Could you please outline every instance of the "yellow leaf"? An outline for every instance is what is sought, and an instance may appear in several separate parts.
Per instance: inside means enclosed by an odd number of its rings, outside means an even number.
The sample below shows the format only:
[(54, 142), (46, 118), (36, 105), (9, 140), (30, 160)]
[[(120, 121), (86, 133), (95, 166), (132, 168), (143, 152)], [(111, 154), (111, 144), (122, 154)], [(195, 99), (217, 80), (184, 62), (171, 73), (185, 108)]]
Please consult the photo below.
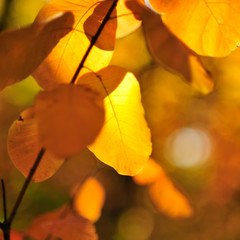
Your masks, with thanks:
[(15, 83), (25, 78), (33, 72), (50, 52), (60, 39), (69, 32), (69, 28), (66, 28), (66, 26), (71, 27), (74, 20), (73, 15), (69, 12), (63, 14), (53, 15), (51, 19), (47, 19), (43, 21), (36, 22), (31, 25), (27, 27), (16, 30), (2, 32), (0, 35), (0, 90), (7, 86)]
[(61, 84), (56, 89), (47, 91), (40, 92), (37, 97), (35, 105), (36, 117), (38, 122), (39, 132), (39, 138), (42, 146), (57, 156), (64, 157), (78, 153), (93, 142), (103, 125), (104, 121), (104, 115), (103, 98), (97, 93), (85, 86), (66, 84)]
[(143, 23), (146, 37), (150, 51), (155, 60), (168, 69), (178, 74), (182, 77), (194, 87), (200, 91), (205, 94), (209, 93), (213, 88), (213, 83), (211, 77), (209, 73), (204, 67), (199, 56), (190, 49), (182, 42), (169, 31), (163, 24), (160, 16), (148, 10), (144, 10)]
[(143, 25), (144, 31), (149, 49), (155, 61), (157, 62), (168, 70), (173, 72), (179, 75), (188, 82), (194, 87), (198, 90), (205, 94), (209, 93), (213, 88), (213, 83), (210, 75), (203, 65), (199, 56), (190, 49), (181, 41), (177, 37), (172, 34), (162, 22), (161, 17), (144, 6), (136, 2), (135, 2), (128, 6), (139, 15), (143, 20)]
[[(29, 108), (22, 113), (20, 118), (14, 122), (9, 130), (8, 139), (8, 149), (9, 155), (15, 166), (26, 178), (41, 148), (38, 139), (38, 134), (37, 123), (33, 109), (34, 108)], [(45, 180), (53, 175), (63, 163), (63, 159), (58, 158), (46, 151), (43, 156), (41, 161), (33, 177), (33, 181), (38, 182)]]
[(165, 173), (164, 172), (163, 169), (152, 159), (150, 158), (147, 163), (144, 167), (137, 175), (133, 176), (133, 179), (136, 184), (141, 185), (147, 185), (152, 183), (156, 181), (159, 177), (160, 176)]
[(118, 1), (117, 10), (117, 18), (118, 24), (117, 28), (116, 37), (119, 38), (123, 37), (129, 34), (135, 30), (141, 25), (141, 21), (135, 17), (133, 13), (126, 7), (125, 2), (130, 1), (128, 0), (120, 0)]
[(90, 178), (89, 178), (84, 182), (82, 186), (77, 186), (77, 191), (74, 195), (74, 207), (78, 214), (88, 219), (93, 222), (96, 222), (99, 218), (101, 214), (101, 210), (104, 204), (105, 198), (105, 192), (104, 188), (100, 182), (96, 179), (92, 177)]
[(80, 216), (77, 216), (70, 212), (65, 208), (61, 208), (56, 211), (44, 214), (35, 219), (30, 226), (27, 231), (27, 235), (37, 240), (42, 240), (47, 239), (50, 237), (54, 239), (71, 240), (97, 240), (98, 238), (95, 232), (95, 228), (92, 223), (88, 220)]
[(175, 218), (184, 218), (191, 217), (193, 214), (193, 210), (191, 206), (185, 196), (177, 189), (176, 188), (168, 177), (164, 174), (162, 174), (154, 183), (149, 186), (149, 190), (150, 196), (157, 209), (161, 212), (170, 217)]
[(228, 55), (231, 51), (235, 50), (240, 42), (240, 15), (238, 14), (240, 11), (240, 4), (239, 0), (218, 1), (219, 0), (194, 0), (196, 1), (178, 0), (173, 1), (165, 0), (150, 0), (150, 3), (156, 11), (162, 15), (163, 22), (168, 26), (171, 31), (192, 49), (199, 54), (202, 55), (219, 57)]
[(122, 68), (115, 66), (111, 66), (97, 72), (97, 76), (95, 73), (89, 73), (79, 78), (78, 83), (81, 84), (88, 84), (95, 90), (105, 96), (104, 102), (106, 113), (106, 118), (105, 123), (100, 133), (93, 144), (88, 147), (100, 160), (114, 168), (119, 174), (126, 175), (135, 175), (141, 170), (149, 158), (151, 151), (151, 142), (150, 131), (144, 117), (144, 110), (141, 103), (141, 98), (139, 85), (137, 80), (133, 74)]
[[(83, 58), (90, 44), (91, 39), (95, 34), (103, 19), (113, 3), (113, 1), (104, 1), (100, 2), (96, 0), (81, 1), (77, 0), (52, 0), (41, 9), (35, 21), (41, 21), (63, 10), (72, 12), (74, 16), (75, 20), (73, 27), (69, 24), (69, 28), (72, 29), (59, 43), (45, 60), (34, 73), (33, 75), (41, 86), (46, 89), (51, 89), (60, 83), (69, 83), (71, 80), (80, 62)], [(113, 52), (117, 22), (116, 17), (106, 24), (95, 46), (91, 50), (84, 64), (84, 68), (81, 70), (80, 75), (89, 71), (89, 69), (96, 71), (108, 65), (111, 59)]]

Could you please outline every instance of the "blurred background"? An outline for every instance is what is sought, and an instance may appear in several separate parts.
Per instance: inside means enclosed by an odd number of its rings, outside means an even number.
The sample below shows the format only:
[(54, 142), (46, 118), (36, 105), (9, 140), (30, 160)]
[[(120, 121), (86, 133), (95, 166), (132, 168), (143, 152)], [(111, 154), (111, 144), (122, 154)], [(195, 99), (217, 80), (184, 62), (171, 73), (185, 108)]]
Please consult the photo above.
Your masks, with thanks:
[[(234, 240), (240, 239), (240, 110), (240, 50), (235, 51), (225, 58), (201, 58), (206, 68), (211, 72), (214, 84), (214, 90), (206, 96), (193, 88), (179, 77), (156, 64), (150, 55), (146, 45), (142, 28), (139, 28), (125, 37), (117, 40), (115, 52), (111, 64), (124, 67), (131, 71), (138, 77), (142, 93), (142, 102), (144, 106), (147, 120), (152, 134), (153, 149), (152, 157), (163, 169), (174, 185), (186, 198), (193, 209), (194, 215), (189, 218), (173, 217), (165, 212), (157, 210), (153, 203), (147, 186), (139, 186), (135, 184), (132, 178), (118, 175), (114, 170), (98, 161), (90, 151), (86, 150), (77, 156), (68, 159), (54, 176), (41, 183), (32, 183), (20, 208), (13, 226), (15, 230), (23, 231), (37, 215), (57, 208), (64, 204), (69, 202), (70, 193), (76, 184), (82, 181), (97, 164), (98, 171), (96, 177), (104, 186), (106, 193), (106, 199), (100, 219), (96, 223), (96, 229), (100, 240), (174, 240), (178, 239), (191, 240)], [(4, 179), (6, 186), (8, 208), (11, 209), (25, 178), (14, 166), (8, 156), (6, 145), (8, 130), (12, 123), (24, 109), (32, 105), (37, 92), (41, 90), (33, 78), (29, 77), (25, 80), (6, 89), (0, 93), (0, 178)], [(20, 27), (31, 23), (40, 9), (44, 4), (45, 0), (0, 0), (1, 29), (11, 29)], [(1, 209), (0, 218), (4, 217)]]

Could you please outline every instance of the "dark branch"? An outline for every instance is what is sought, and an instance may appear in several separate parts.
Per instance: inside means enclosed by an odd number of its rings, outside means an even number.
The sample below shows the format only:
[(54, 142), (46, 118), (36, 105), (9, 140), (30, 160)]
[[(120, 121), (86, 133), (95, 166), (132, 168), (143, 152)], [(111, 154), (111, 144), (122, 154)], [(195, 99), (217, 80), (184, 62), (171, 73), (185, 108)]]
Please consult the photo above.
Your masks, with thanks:
[(118, 0), (114, 0), (113, 4), (112, 5), (105, 16), (103, 20), (96, 33), (93, 37), (90, 44), (83, 57), (73, 77), (71, 81), (71, 84), (73, 84), (75, 83), (77, 78), (79, 74), (79, 73), (83, 67), (86, 60), (92, 48), (98, 39), (104, 27), (109, 20), (110, 20), (111, 16), (111, 15), (117, 4)]
[(9, 224), (10, 226), (12, 222), (22, 201), (22, 200), (29, 185), (35, 172), (36, 172), (37, 168), (38, 167), (41, 160), (45, 152), (45, 149), (42, 148), (39, 152), (39, 153), (28, 175), (20, 192), (17, 199), (15, 204), (13, 208), (7, 221)]
[(5, 222), (7, 219), (7, 214), (6, 199), (6, 194), (4, 181), (5, 180), (1, 179), (2, 192), (3, 204), (4, 219)]

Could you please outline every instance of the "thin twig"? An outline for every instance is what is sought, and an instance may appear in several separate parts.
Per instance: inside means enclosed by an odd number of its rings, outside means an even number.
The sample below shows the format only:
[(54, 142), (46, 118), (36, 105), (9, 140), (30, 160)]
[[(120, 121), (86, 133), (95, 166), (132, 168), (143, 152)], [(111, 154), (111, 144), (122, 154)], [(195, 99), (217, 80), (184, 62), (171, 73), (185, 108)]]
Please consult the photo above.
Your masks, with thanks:
[(4, 221), (7, 221), (7, 214), (6, 199), (6, 194), (4, 181), (5, 180), (1, 179), (2, 192), (3, 204), (4, 219)]
[(38, 167), (41, 160), (45, 152), (45, 149), (42, 148), (39, 152), (39, 153), (28, 175), (18, 196), (18, 197), (14, 206), (7, 221), (9, 224), (10, 226), (14, 218), (21, 203), (27, 189), (37, 168)]
[(82, 59), (77, 69), (76, 70), (74, 75), (70, 83), (73, 84), (75, 83), (79, 73), (83, 67), (86, 60), (92, 48), (98, 39), (104, 27), (108, 21), (111, 17), (111, 15), (117, 4), (118, 0), (114, 0), (114, 1), (104, 18), (96, 33), (92, 38), (91, 42)]
[[(39, 153), (27, 177), (19, 194), (15, 204), (11, 212), (9, 217), (4, 223), (0, 223), (0, 228), (5, 229), (5, 231), (5, 232), (10, 231), (10, 228), (13, 220), (21, 203), (27, 189), (31, 181), (33, 176), (36, 171), (43, 156), (45, 152), (45, 148), (42, 148)], [(70, 83), (74, 84), (77, 78), (80, 71), (83, 67), (86, 60), (92, 48), (98, 39), (104, 27), (110, 18), (111, 14), (115, 8), (117, 4), (118, 0), (114, 0), (113, 4), (112, 5), (105, 16), (95, 35), (93, 37), (90, 44), (83, 57), (72, 79)], [(6, 230), (5, 228), (6, 224), (8, 227)]]

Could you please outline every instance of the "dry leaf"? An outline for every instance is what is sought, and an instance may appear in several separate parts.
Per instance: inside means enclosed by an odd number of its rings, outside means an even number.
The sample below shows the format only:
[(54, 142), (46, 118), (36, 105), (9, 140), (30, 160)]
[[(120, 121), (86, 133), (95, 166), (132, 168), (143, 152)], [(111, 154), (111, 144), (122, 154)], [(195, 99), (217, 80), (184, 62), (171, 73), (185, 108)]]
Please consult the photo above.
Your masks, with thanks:
[(40, 92), (37, 97), (35, 105), (36, 117), (38, 122), (39, 132), (39, 139), (44, 148), (58, 156), (64, 157), (78, 153), (92, 143), (102, 128), (104, 121), (104, 115), (103, 98), (97, 93), (85, 86), (66, 84), (62, 84), (53, 90)]
[(151, 140), (150, 131), (144, 116), (144, 110), (141, 103), (141, 98), (139, 85), (137, 80), (133, 74), (122, 68), (114, 66), (110, 66), (97, 72), (97, 74), (91, 73), (82, 76), (78, 81), (79, 84), (89, 84), (91, 88), (99, 92), (106, 97), (105, 98), (104, 102), (106, 113), (106, 119), (103, 128), (93, 144), (89, 148), (100, 160), (116, 169), (119, 174), (128, 175), (134, 175), (140, 171), (147, 161), (151, 152)]
[(69, 27), (73, 26), (73, 15), (69, 12), (62, 14), (61, 12), (57, 15), (52, 15), (51, 19), (45, 19), (45, 21), (40, 21), (34, 23), (30, 26), (16, 30), (2, 32), (0, 35), (0, 90), (7, 86), (15, 83), (25, 78), (33, 72), (40, 64), (44, 59), (51, 51), (61, 38), (69, 32)]
[[(8, 139), (8, 143), (7, 141), (9, 155), (16, 168), (26, 177), (36, 159), (41, 147), (38, 140), (39, 136), (38, 135), (37, 123), (33, 109), (34, 108), (29, 108), (22, 113), (20, 118), (14, 122), (9, 130)], [(62, 164), (64, 160), (56, 157), (46, 151), (43, 156), (41, 161), (33, 177), (33, 181), (38, 182), (45, 180), (52, 176), (58, 169)]]

